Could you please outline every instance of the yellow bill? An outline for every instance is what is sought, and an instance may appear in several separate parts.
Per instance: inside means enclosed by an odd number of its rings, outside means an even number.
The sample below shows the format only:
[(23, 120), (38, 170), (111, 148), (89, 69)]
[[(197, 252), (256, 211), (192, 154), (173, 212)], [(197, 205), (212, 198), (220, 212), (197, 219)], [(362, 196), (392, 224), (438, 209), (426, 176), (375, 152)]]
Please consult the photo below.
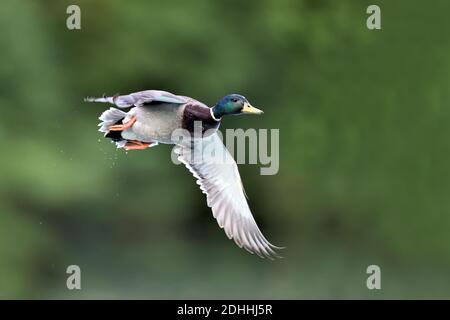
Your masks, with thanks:
[(263, 111), (259, 109), (254, 107), (248, 103), (246, 102), (241, 112), (243, 113), (252, 114), (262, 114), (263, 112)]

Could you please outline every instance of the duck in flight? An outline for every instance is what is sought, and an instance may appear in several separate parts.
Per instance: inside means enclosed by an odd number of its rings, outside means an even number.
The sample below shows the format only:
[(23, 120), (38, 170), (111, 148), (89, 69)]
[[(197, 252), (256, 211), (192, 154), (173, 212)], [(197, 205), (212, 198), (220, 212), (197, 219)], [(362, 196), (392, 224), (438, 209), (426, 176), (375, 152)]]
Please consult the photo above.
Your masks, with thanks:
[[(233, 239), (238, 246), (261, 257), (272, 259), (279, 256), (276, 250), (283, 248), (272, 245), (262, 234), (250, 210), (236, 163), (222, 142), (217, 132), (223, 116), (229, 115), (252, 114), (262, 114), (262, 111), (252, 106), (244, 96), (236, 94), (229, 94), (224, 97), (212, 108), (192, 98), (158, 90), (148, 90), (125, 95), (95, 98), (85, 98), (87, 102), (109, 103), (115, 106), (106, 111), (99, 117), (101, 121), (99, 130), (116, 143), (117, 147), (127, 150), (141, 150), (158, 145), (158, 143), (175, 144), (175, 151), (179, 161), (185, 165), (197, 180), (202, 192), (206, 194), (207, 204), (211, 209), (220, 227), (223, 228), (228, 238)], [(202, 123), (200, 128), (204, 134), (198, 139), (194, 139), (189, 143), (182, 143), (174, 138), (173, 131), (181, 129), (193, 134), (198, 123)], [(218, 162), (206, 157), (192, 157), (198, 152), (207, 149), (222, 154), (222, 161)], [(119, 109), (128, 109), (127, 113)]]

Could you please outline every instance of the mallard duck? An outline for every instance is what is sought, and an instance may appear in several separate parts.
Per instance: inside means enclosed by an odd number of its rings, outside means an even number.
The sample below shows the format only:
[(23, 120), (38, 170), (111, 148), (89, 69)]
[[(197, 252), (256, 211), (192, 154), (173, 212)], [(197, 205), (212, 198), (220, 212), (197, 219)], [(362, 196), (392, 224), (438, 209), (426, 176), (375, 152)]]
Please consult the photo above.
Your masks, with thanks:
[[(99, 117), (101, 121), (99, 130), (115, 142), (118, 148), (123, 148), (127, 150), (140, 150), (155, 146), (159, 143), (172, 144), (176, 145), (174, 150), (179, 160), (187, 167), (197, 180), (197, 183), (207, 198), (207, 204), (211, 209), (220, 227), (224, 229), (228, 238), (233, 239), (238, 246), (261, 257), (272, 259), (279, 256), (275, 250), (282, 249), (271, 244), (262, 234), (253, 217), (247, 202), (245, 193), (236, 163), (222, 142), (217, 132), (223, 116), (229, 115), (252, 114), (262, 114), (262, 111), (252, 106), (244, 96), (236, 94), (229, 94), (224, 97), (212, 108), (192, 98), (158, 90), (147, 90), (126, 95), (106, 96), (98, 98), (86, 98), (85, 101), (107, 103), (114, 104), (117, 108), (112, 107)], [(186, 144), (174, 140), (173, 132), (178, 129), (184, 129), (191, 133), (195, 132), (195, 125), (201, 121), (201, 130), (205, 135)], [(209, 148), (220, 152), (223, 156), (225, 161), (219, 163), (208, 158), (195, 159), (191, 156), (199, 150)], [(116, 108), (129, 109), (125, 112)]]

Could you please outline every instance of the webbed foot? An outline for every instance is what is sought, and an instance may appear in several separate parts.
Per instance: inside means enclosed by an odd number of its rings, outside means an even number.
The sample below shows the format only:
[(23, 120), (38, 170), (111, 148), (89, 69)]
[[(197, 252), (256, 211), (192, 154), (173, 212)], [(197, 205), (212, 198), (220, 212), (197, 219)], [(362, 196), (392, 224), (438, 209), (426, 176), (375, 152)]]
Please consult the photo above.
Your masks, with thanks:
[(151, 146), (154, 143), (147, 143), (135, 140), (128, 140), (124, 147), (125, 150), (142, 150), (147, 148)]
[(113, 125), (108, 128), (111, 131), (123, 131), (132, 127), (132, 126), (136, 121), (137, 119), (135, 115), (133, 115), (128, 122), (118, 125)]

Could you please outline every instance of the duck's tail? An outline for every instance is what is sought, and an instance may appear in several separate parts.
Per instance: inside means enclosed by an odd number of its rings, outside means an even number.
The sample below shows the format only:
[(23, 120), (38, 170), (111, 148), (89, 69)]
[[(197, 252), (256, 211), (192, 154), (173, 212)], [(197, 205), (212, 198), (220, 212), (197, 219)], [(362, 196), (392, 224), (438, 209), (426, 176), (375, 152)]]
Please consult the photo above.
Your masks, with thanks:
[(127, 142), (122, 136), (120, 131), (110, 131), (109, 128), (113, 125), (122, 124), (123, 120), (127, 114), (120, 110), (111, 107), (111, 108), (103, 112), (99, 118), (101, 121), (98, 126), (100, 126), (99, 131), (104, 133), (106, 137), (111, 139), (116, 144), (117, 148), (123, 148)]
[(86, 102), (94, 102), (107, 103), (114, 104), (114, 98), (118, 97), (116, 96), (108, 97), (105, 95), (101, 96), (103, 97), (87, 97), (83, 100)]

